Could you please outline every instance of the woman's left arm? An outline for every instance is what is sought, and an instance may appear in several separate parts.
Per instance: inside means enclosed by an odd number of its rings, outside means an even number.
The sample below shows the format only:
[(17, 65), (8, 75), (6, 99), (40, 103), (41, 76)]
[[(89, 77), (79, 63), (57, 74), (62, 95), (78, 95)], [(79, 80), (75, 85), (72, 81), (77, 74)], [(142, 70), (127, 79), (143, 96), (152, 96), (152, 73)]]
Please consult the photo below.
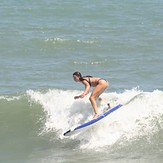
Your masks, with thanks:
[(88, 82), (83, 80), (82, 82), (85, 86), (85, 90), (84, 91), (81, 95), (77, 96), (74, 97), (74, 99), (82, 98), (88, 94), (90, 89), (90, 86)]

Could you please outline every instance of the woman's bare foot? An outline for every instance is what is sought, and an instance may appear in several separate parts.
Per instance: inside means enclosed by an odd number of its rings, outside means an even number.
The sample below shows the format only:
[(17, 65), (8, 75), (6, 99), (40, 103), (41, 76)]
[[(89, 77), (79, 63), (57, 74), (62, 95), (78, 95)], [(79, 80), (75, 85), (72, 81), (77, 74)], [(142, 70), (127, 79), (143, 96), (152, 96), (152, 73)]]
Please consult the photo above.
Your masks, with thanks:
[(101, 102), (103, 99), (100, 97), (97, 99)]
[(95, 119), (101, 114), (97, 113), (93, 116), (93, 119)]
[(110, 103), (107, 103), (108, 109), (110, 109), (111, 108)]
[(109, 110), (111, 107), (110, 103), (108, 103), (100, 97), (97, 99), (101, 102), (104, 102), (107, 106)]

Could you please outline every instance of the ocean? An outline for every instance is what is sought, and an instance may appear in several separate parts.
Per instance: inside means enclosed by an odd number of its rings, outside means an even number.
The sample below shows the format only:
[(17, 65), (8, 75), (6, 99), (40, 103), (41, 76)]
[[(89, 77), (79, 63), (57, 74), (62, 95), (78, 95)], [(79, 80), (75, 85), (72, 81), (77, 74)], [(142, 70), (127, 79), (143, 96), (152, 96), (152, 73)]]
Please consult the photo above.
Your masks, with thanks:
[[(68, 0), (64, 1), (54, 0), (25, 1), (21, 0), (1, 0), (0, 13), (0, 103), (0, 162), (5, 163), (81, 163), (85, 162), (116, 163), (159, 163), (163, 162), (163, 16), (163, 1), (159, 0), (116, 0), (112, 1), (106, 0), (101, 1), (97, 0)], [(72, 75), (75, 71), (79, 71), (84, 75), (89, 75), (101, 77), (109, 81), (109, 88), (100, 96), (113, 106), (131, 101), (99, 122), (99, 123), (66, 137), (62, 135), (67, 130), (76, 125), (86, 122), (92, 118), (93, 110), (89, 101), (90, 92), (84, 99), (74, 100), (74, 96), (81, 94), (84, 89), (83, 85), (73, 81)], [(102, 103), (98, 103), (98, 108), (101, 112), (106, 106)]]

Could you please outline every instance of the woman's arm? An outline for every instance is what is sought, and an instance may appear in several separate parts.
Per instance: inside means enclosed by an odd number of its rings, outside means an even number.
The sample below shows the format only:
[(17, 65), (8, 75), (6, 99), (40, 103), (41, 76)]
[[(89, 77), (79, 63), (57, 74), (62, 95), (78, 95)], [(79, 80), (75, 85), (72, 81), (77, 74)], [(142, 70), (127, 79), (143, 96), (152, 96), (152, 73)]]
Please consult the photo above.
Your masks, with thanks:
[(74, 99), (82, 98), (88, 94), (89, 93), (90, 87), (89, 83), (87, 81), (83, 80), (82, 82), (85, 86), (85, 90), (84, 91), (81, 95), (77, 96), (74, 97)]

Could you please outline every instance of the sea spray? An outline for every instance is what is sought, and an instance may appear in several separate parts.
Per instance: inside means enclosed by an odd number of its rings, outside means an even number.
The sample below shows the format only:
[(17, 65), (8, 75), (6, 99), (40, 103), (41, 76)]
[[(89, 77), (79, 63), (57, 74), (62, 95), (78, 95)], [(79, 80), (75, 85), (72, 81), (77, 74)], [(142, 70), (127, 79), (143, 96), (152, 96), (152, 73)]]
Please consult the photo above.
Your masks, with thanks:
[[(151, 92), (146, 92), (140, 91), (136, 89), (128, 90), (121, 93), (105, 93), (102, 97), (107, 101), (112, 101), (111, 105), (114, 105), (118, 103), (124, 103), (124, 105), (127, 101), (131, 101), (118, 110), (107, 117), (102, 121), (91, 127), (86, 130), (82, 130), (78, 133), (65, 139), (76, 140), (80, 141), (79, 147), (82, 149), (91, 149), (104, 147), (113, 145), (118, 142), (122, 144), (127, 141), (129, 142), (133, 140), (137, 139), (141, 137), (146, 137), (146, 140), (150, 140), (153, 134), (157, 133), (161, 129), (163, 128), (162, 124), (162, 120), (163, 100), (163, 92), (158, 90)], [(31, 99), (40, 104), (44, 110), (48, 115), (46, 120), (44, 132), (48, 132), (55, 131), (59, 139), (64, 139), (62, 134), (68, 129), (76, 125), (81, 124), (91, 119), (93, 114), (91, 106), (88, 97), (81, 99), (77, 101), (72, 98), (76, 95), (80, 93), (80, 91), (64, 90), (48, 90), (47, 92), (43, 92), (30, 90), (27, 93)], [(99, 108), (101, 107), (99, 103)]]

